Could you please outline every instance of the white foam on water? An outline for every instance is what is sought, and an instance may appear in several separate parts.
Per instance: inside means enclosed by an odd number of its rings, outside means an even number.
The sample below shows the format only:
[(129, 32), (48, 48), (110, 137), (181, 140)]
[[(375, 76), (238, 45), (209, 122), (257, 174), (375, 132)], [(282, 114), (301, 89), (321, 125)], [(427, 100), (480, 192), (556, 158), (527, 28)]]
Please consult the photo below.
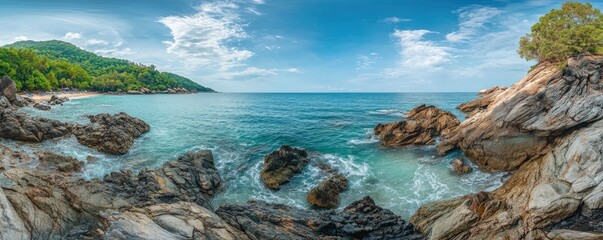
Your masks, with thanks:
[(403, 112), (399, 110), (395, 109), (382, 109), (384, 110), (369, 111), (368, 113), (372, 115), (387, 115), (392, 116), (403, 117), (405, 116)]
[(352, 139), (348, 141), (348, 144), (356, 145), (360, 145), (371, 144), (379, 142), (380, 140), (379, 136), (378, 136), (373, 133), (373, 129), (365, 129), (365, 138), (363, 139)]

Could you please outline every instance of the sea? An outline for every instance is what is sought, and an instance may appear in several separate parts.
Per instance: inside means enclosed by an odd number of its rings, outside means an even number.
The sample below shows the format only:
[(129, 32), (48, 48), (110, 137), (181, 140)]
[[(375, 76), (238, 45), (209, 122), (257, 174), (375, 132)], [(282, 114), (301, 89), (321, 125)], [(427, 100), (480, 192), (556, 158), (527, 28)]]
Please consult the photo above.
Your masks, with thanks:
[[(429, 104), (450, 111), (462, 120), (465, 116), (454, 107), (476, 98), (476, 93), (203, 93), (186, 95), (104, 95), (72, 100), (47, 112), (31, 108), (20, 109), (30, 114), (75, 123), (87, 123), (86, 114), (113, 113), (124, 112), (143, 120), (151, 126), (151, 130), (136, 140), (129, 153), (119, 156), (104, 154), (81, 145), (74, 138), (46, 141), (40, 144), (20, 144), (19, 147), (32, 152), (39, 148), (60, 152), (86, 162), (89, 155), (98, 159), (93, 162), (87, 162), (81, 174), (84, 179), (102, 178), (105, 174), (125, 168), (136, 172), (146, 168), (158, 168), (167, 161), (174, 160), (185, 152), (206, 149), (211, 149), (224, 184), (224, 190), (213, 199), (213, 206), (217, 207), (223, 204), (244, 203), (252, 199), (284, 204), (301, 208), (311, 208), (306, 199), (307, 192), (319, 183), (325, 176), (314, 162), (319, 161), (327, 163), (347, 177), (350, 183), (349, 190), (341, 194), (341, 208), (367, 195), (373, 198), (377, 204), (407, 219), (423, 204), (434, 201), (481, 191), (493, 190), (501, 185), (505, 177), (505, 173), (486, 173), (478, 170), (475, 165), (472, 173), (460, 176), (453, 174), (449, 166), (454, 158), (462, 156), (461, 152), (453, 152), (446, 156), (438, 156), (434, 146), (382, 147), (373, 132), (375, 125), (404, 119), (404, 113), (421, 104)], [(299, 174), (277, 191), (266, 188), (259, 177), (265, 155), (278, 148), (283, 144), (305, 149), (309, 152), (311, 163)], [(17, 144), (10, 141), (1, 141), (8, 146)]]

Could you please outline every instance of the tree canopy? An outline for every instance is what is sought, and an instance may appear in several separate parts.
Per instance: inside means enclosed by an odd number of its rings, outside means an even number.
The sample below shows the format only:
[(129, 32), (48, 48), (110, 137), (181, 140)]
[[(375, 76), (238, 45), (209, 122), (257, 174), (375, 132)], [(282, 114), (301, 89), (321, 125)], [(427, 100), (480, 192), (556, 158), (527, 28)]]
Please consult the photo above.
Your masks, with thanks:
[(22, 91), (39, 90), (54, 90), (62, 88), (68, 88), (87, 89), (99, 91), (137, 90), (143, 88), (147, 88), (151, 90), (164, 90), (177, 87), (204, 92), (213, 92), (212, 89), (202, 86), (187, 78), (171, 73), (157, 71), (153, 65), (147, 66), (120, 59), (102, 57), (90, 52), (85, 51), (72, 44), (56, 40), (39, 42), (31, 41), (21, 41), (0, 48), (0, 76), (7, 75), (16, 81), (18, 90)]
[(570, 57), (585, 53), (590, 53), (599, 54), (603, 53), (603, 15), (599, 9), (594, 8), (590, 3), (571, 2), (567, 2), (562, 5), (561, 9), (554, 9), (539, 19), (539, 22), (531, 27), (531, 32), (520, 39), (518, 52), (522, 58), (529, 60), (536, 60), (540, 62), (548, 61), (555, 62), (563, 61)]

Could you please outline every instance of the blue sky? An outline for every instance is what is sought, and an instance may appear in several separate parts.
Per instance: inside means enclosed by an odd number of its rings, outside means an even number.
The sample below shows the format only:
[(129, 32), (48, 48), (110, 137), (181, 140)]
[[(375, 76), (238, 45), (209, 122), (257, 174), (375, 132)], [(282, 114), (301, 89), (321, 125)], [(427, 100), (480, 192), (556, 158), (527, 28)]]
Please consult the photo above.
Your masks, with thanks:
[[(103, 56), (115, 57), (157, 66), (159, 70), (177, 73), (220, 91), (227, 92), (429, 92), (474, 91), (498, 85), (510, 85), (520, 79), (534, 63), (523, 60), (516, 53), (519, 37), (526, 34), (539, 17), (553, 8), (559, 8), (563, 1), (543, 0), (515, 1), (470, 1), (298, 0), (144, 0), (127, 1), (103, 0), (8, 1), (0, 0), (0, 46), (20, 40), (64, 40)], [(603, 8), (603, 3), (593, 3), (594, 7)]]

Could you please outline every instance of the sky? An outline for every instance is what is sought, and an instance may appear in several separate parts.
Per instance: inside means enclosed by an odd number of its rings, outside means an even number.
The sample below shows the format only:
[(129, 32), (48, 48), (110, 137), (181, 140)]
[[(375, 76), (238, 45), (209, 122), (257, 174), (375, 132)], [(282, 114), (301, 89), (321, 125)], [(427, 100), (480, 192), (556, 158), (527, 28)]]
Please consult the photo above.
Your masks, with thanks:
[[(148, 65), (154, 64), (159, 70), (177, 73), (221, 92), (472, 92), (495, 86), (509, 86), (523, 77), (534, 63), (520, 58), (516, 52), (519, 38), (527, 33), (538, 18), (554, 8), (560, 8), (563, 1), (545, 0), (514, 1), (510, 0), (471, 1), (463, 0), (418, 1), (396, 0), (131, 0), (52, 0), (0, 0), (0, 46), (22, 40), (64, 40), (101, 56), (121, 58)], [(603, 8), (603, 3), (591, 2), (596, 8)]]

